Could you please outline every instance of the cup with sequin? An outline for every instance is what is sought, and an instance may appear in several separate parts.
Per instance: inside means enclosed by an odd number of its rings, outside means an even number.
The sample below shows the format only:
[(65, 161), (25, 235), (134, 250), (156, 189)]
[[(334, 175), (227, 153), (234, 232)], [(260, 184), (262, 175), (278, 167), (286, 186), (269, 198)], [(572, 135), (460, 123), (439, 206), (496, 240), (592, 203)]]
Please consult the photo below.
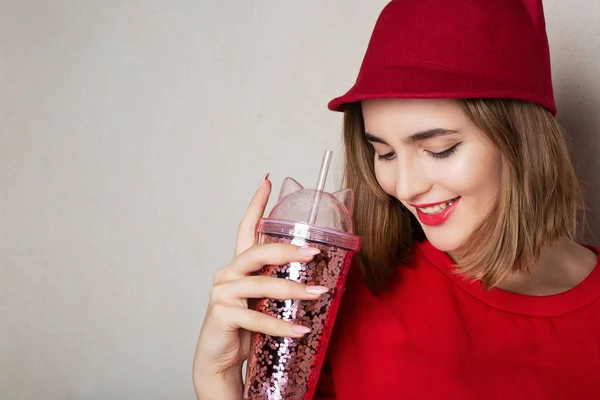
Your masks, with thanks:
[(243, 399), (254, 400), (309, 400), (313, 398), (353, 254), (360, 249), (360, 239), (354, 232), (352, 217), (353, 193), (350, 189), (330, 193), (317, 189), (305, 189), (296, 181), (288, 176), (283, 183), (278, 201), (268, 217), (261, 220), (258, 226), (258, 243), (290, 243), (295, 245), (317, 247), (322, 251), (309, 262), (294, 262), (283, 265), (265, 265), (258, 274), (292, 280), (303, 284), (325, 286), (330, 290), (315, 300), (287, 300), (261, 299), (257, 301), (256, 310), (292, 323), (309, 327), (311, 331), (302, 338), (276, 337), (254, 332), (252, 336)]

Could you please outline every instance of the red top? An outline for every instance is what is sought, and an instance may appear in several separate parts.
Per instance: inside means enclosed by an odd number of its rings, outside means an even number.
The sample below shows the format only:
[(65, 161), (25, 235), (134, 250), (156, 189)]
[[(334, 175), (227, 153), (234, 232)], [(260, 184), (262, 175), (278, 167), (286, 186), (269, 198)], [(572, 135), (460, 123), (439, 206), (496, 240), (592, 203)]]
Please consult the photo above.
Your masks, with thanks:
[[(401, 267), (400, 279), (380, 298), (376, 298), (359, 279), (350, 279), (342, 301), (328, 353), (328, 364), (323, 367), (316, 399), (360, 400), (399, 399), (437, 400), (526, 399), (562, 399), (569, 400), (600, 399), (600, 268), (596, 267), (584, 281), (564, 293), (548, 296), (525, 296), (497, 289), (486, 292), (479, 282), (468, 282), (454, 273), (451, 259), (428, 242), (417, 244), (413, 264)], [(598, 254), (599, 248), (586, 246)]]

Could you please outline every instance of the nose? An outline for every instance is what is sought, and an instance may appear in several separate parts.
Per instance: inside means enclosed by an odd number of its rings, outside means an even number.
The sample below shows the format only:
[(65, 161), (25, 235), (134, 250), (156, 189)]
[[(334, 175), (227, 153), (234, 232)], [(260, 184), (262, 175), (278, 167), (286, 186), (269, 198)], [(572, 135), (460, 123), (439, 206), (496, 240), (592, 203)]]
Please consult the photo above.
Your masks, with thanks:
[(396, 195), (399, 200), (407, 202), (413, 202), (419, 198), (423, 194), (427, 192), (431, 188), (431, 184), (424, 169), (408, 157), (397, 163)]

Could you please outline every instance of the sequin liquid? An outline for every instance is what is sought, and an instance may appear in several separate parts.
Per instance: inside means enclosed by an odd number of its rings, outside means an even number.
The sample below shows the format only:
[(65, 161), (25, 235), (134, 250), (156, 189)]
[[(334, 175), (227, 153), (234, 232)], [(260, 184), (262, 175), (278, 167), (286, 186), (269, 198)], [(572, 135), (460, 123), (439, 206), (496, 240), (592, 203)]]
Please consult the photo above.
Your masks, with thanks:
[(263, 299), (257, 302), (257, 310), (280, 319), (311, 328), (311, 332), (300, 338), (273, 337), (259, 333), (253, 333), (247, 369), (244, 399), (253, 400), (311, 400), (314, 394), (346, 279), (353, 252), (342, 248), (307, 241), (303, 239), (267, 234), (260, 234), (259, 243), (292, 243), (300, 246), (307, 244), (320, 249), (321, 253), (315, 256), (311, 262), (305, 263), (295, 262), (280, 266), (265, 266), (259, 274), (288, 279), (305, 284), (326, 286), (330, 290), (315, 300), (283, 300)]

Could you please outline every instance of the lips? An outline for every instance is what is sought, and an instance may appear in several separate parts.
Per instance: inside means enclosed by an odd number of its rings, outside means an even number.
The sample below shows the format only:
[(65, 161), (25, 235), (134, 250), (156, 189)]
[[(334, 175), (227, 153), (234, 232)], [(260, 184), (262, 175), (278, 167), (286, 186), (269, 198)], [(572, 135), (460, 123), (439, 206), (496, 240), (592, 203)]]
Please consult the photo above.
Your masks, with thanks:
[(418, 219), (425, 225), (432, 226), (440, 225), (448, 219), (455, 209), (461, 198), (460, 196), (456, 198), (442, 202), (425, 204), (417, 204), (419, 205), (409, 204), (413, 207), (415, 207)]

